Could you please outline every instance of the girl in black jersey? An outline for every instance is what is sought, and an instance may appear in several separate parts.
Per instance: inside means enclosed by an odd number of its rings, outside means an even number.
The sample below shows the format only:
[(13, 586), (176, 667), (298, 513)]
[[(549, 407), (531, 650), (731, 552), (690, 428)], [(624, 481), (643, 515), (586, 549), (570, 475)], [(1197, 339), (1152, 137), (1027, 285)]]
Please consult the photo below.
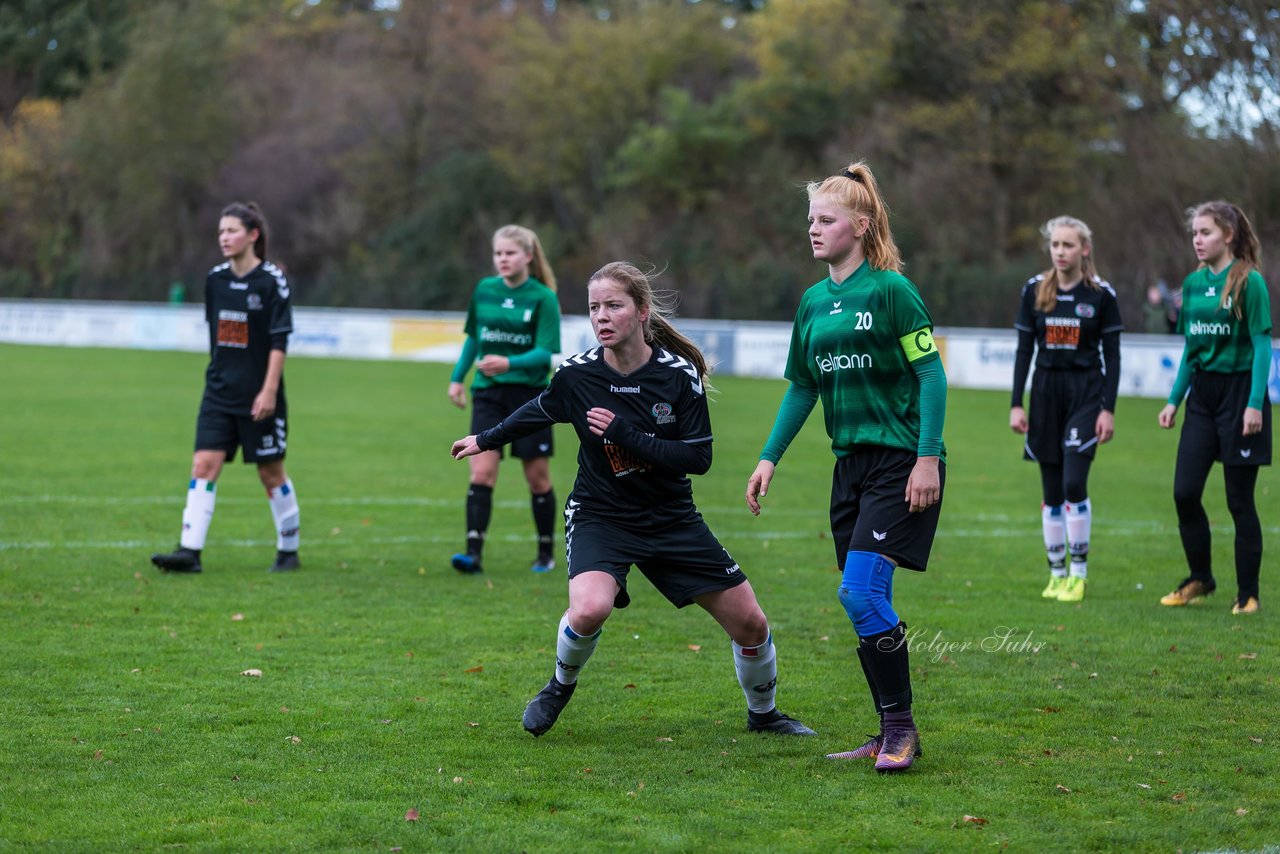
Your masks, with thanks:
[(1260, 466), (1270, 465), (1272, 450), (1271, 405), (1268, 388), (1272, 357), (1270, 298), (1267, 285), (1259, 272), (1261, 247), (1249, 220), (1238, 207), (1222, 200), (1202, 204), (1187, 211), (1199, 268), (1184, 279), (1178, 328), (1186, 342), (1177, 377), (1167, 403), (1157, 417), (1161, 428), (1175, 427), (1177, 409), (1186, 397), (1185, 417), (1178, 445), (1173, 491), (1182, 542), (1190, 575), (1160, 601), (1164, 606), (1186, 606), (1217, 589), (1212, 570), (1210, 525), (1201, 498), (1212, 464), (1221, 461), (1227, 506), (1236, 529), (1234, 547), (1237, 590), (1231, 613), (1242, 616), (1259, 612), (1259, 575), (1264, 541), (1254, 496)]
[(296, 494), (284, 466), (287, 437), (287, 410), (283, 374), (288, 336), (292, 331), (290, 292), (283, 271), (266, 260), (267, 223), (256, 203), (232, 203), (222, 211), (218, 234), (220, 250), (226, 262), (211, 269), (206, 280), (205, 297), (211, 356), (196, 431), (195, 449), (179, 547), (175, 552), (152, 555), (152, 563), (164, 571), (193, 573), (202, 571), (201, 554), (214, 510), (216, 481), (225, 462), (234, 458), (238, 447), (243, 448), (245, 463), (255, 463), (266, 491), (277, 531), (277, 555), (270, 571), (298, 570), (300, 512)]
[(490, 430), (455, 441), (451, 454), (459, 460), (493, 449), (556, 422), (572, 423), (580, 440), (579, 471), (565, 510), (570, 603), (557, 631), (555, 676), (527, 706), (522, 726), (536, 737), (550, 730), (573, 694), (580, 671), (592, 654), (611, 610), (628, 606), (627, 575), (633, 564), (678, 608), (695, 603), (711, 614), (731, 638), (736, 672), (748, 705), (748, 730), (810, 736), (813, 731), (775, 709), (776, 659), (767, 620), (742, 570), (710, 531), (693, 503), (689, 474), (703, 474), (710, 468), (712, 435), (706, 401), (707, 364), (700, 350), (665, 319), (669, 308), (657, 299), (645, 274), (630, 264), (615, 261), (594, 274), (588, 284), (590, 320), (601, 346), (563, 361), (547, 390)]
[[(560, 315), (555, 276), (535, 232), (518, 224), (498, 228), (493, 237), (493, 256), (496, 275), (479, 281), (472, 295), (465, 324), (467, 337), (451, 377), (447, 395), (458, 408), (465, 408), (468, 401), (464, 380), (474, 364), (471, 431), (476, 433), (493, 426), (546, 388), (553, 353), (560, 351)], [(555, 448), (550, 427), (512, 443), (511, 454), (521, 459), (530, 494), (537, 537), (537, 554), (530, 568), (536, 573), (549, 572), (554, 566), (552, 551), (556, 506), (548, 461)], [(501, 452), (489, 452), (470, 458), (470, 478), (466, 501), (466, 549), (451, 558), (452, 567), (465, 574), (482, 573), (483, 551), (492, 511), (492, 496), (498, 477)]]
[[(1088, 472), (1098, 445), (1112, 439), (1120, 368), (1120, 335), (1122, 324), (1114, 291), (1095, 271), (1091, 231), (1085, 223), (1067, 215), (1049, 220), (1042, 228), (1053, 267), (1024, 284), (1015, 327), (1018, 333), (1010, 418), (1011, 430), (1026, 435), (1024, 458), (1039, 463), (1043, 490), (1042, 529), (1051, 575), (1041, 597), (1064, 602), (1079, 602), (1084, 598), (1092, 511), (1087, 492)], [(1034, 353), (1036, 368), (1032, 382), (1030, 419), (1023, 407), (1023, 393)]]

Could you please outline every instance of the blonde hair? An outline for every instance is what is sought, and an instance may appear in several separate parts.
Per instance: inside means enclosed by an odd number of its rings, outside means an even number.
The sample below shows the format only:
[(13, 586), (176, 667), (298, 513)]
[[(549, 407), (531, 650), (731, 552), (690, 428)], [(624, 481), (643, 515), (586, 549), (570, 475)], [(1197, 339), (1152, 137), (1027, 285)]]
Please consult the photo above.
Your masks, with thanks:
[(538, 280), (553, 292), (557, 292), (557, 282), (553, 271), (535, 232), (521, 225), (509, 224), (496, 230), (492, 240), (505, 239), (513, 241), (531, 256), (529, 275)]
[(607, 279), (618, 283), (634, 301), (638, 309), (650, 309), (643, 326), (644, 341), (649, 345), (661, 347), (685, 359), (695, 367), (701, 379), (705, 379), (710, 373), (705, 357), (694, 342), (677, 331), (668, 319), (674, 314), (676, 298), (672, 292), (655, 292), (647, 275), (630, 262), (617, 261), (606, 264), (589, 278), (588, 284)]
[(868, 227), (861, 237), (865, 256), (871, 267), (880, 270), (889, 270), (901, 273), (903, 265), (900, 252), (893, 239), (889, 223), (889, 210), (881, 195), (875, 178), (865, 160), (852, 163), (840, 174), (829, 177), (822, 181), (809, 182), (805, 188), (810, 203), (819, 199), (832, 202), (843, 209), (855, 223), (861, 215), (868, 219)]
[(1260, 268), (1261, 257), (1260, 244), (1249, 220), (1240, 208), (1228, 202), (1219, 200), (1202, 203), (1186, 210), (1189, 229), (1197, 216), (1210, 216), (1223, 231), (1232, 235), (1228, 248), (1233, 259), (1238, 262), (1232, 265), (1220, 301), (1220, 308), (1230, 307), (1237, 319), (1243, 317), (1241, 299), (1232, 299), (1242, 290), (1250, 272)]
[[(1062, 227), (1072, 228), (1077, 232), (1083, 248), (1088, 248), (1088, 252), (1081, 255), (1081, 271), (1085, 285), (1096, 290), (1100, 288), (1094, 255), (1091, 229), (1083, 220), (1070, 216), (1064, 215), (1050, 219), (1040, 228), (1040, 232), (1045, 241), (1045, 249), (1048, 251), (1054, 229)], [(1056, 304), (1057, 289), (1063, 283), (1055, 266), (1041, 274), (1036, 293), (1035, 309), (1042, 312), (1050, 312)]]

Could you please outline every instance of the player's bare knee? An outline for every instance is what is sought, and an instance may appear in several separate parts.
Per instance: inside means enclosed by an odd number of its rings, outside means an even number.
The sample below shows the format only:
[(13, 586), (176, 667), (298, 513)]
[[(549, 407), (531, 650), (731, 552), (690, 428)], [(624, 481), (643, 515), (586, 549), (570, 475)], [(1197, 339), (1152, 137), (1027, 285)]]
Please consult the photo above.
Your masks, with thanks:
[(581, 636), (589, 636), (600, 630), (612, 611), (613, 601), (593, 600), (583, 602), (572, 602), (568, 610), (567, 615), (569, 624), (575, 633)]
[(282, 463), (267, 463), (258, 465), (258, 471), (260, 479), (263, 485), (269, 490), (275, 489), (281, 486), (286, 482), (287, 478), (284, 467)]
[(742, 617), (731, 636), (733, 640), (742, 646), (753, 647), (765, 643), (769, 636), (769, 626), (767, 617), (758, 606)]
[(215, 481), (220, 473), (223, 462), (222, 456), (200, 453), (199, 452), (193, 457), (192, 468), (192, 478), (210, 481)]

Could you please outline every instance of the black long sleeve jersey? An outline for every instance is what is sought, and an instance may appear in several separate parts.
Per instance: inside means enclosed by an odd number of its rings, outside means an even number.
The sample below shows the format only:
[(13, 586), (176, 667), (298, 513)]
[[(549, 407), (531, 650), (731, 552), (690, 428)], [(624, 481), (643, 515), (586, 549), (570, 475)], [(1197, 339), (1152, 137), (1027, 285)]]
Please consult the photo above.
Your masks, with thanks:
[[(480, 448), (488, 451), (556, 422), (572, 424), (579, 438), (578, 471), (571, 497), (588, 513), (612, 518), (625, 524), (646, 526), (686, 517), (695, 510), (689, 474), (704, 474), (711, 465), (712, 432), (703, 380), (688, 360), (656, 346), (648, 363), (630, 374), (622, 375), (607, 364), (600, 346), (565, 359), (558, 367), (548, 388), (497, 426), (478, 435), (477, 441)], [(586, 417), (590, 408), (604, 408), (616, 415), (603, 437), (591, 432)]]

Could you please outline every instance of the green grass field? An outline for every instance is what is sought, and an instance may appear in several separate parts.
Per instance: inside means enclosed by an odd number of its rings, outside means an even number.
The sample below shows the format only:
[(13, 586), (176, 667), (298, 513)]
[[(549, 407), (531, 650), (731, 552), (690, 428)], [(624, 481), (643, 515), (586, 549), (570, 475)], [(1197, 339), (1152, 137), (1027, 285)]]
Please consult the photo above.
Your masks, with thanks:
[[(761, 518), (750, 517), (741, 494), (784, 389), (781, 382), (718, 378), (713, 471), (695, 481), (695, 496), (709, 523), (750, 576), (771, 622), (780, 660), (779, 705), (820, 732), (813, 740), (747, 734), (728, 641), (705, 613), (674, 610), (636, 574), (631, 608), (615, 613), (561, 723), (537, 741), (520, 729), (520, 712), (551, 673), (556, 625), (566, 603), (564, 572), (535, 576), (528, 494), (516, 463), (504, 463), (484, 577), (458, 577), (447, 559), (461, 544), (466, 465), (448, 458), (449, 442), (466, 431), (467, 416), (446, 402), (447, 365), (293, 359), (287, 368), (291, 423), (289, 468), (303, 508), (303, 572), (269, 575), (275, 531), (254, 470), (237, 463), (223, 474), (202, 576), (161, 576), (146, 558), (176, 544), (205, 359), (195, 354), (0, 347), (0, 660), (0, 850), (326, 850), (409, 851), (1258, 850), (1279, 844), (1280, 646), (1272, 614), (1280, 498), (1274, 469), (1263, 470), (1258, 494), (1266, 539), (1261, 615), (1232, 617), (1231, 528), (1217, 471), (1207, 490), (1221, 591), (1202, 606), (1169, 610), (1156, 601), (1185, 574), (1170, 495), (1176, 435), (1156, 428), (1157, 400), (1122, 400), (1115, 442), (1103, 448), (1090, 485), (1095, 511), (1089, 597), (1079, 606), (1044, 602), (1038, 476), (1007, 427), (1007, 394), (951, 390), (946, 432), (950, 463), (942, 520), (929, 573), (899, 572), (894, 601), (915, 634), (912, 671), (925, 755), (910, 774), (880, 778), (867, 763), (831, 763), (822, 755), (858, 745), (874, 724), (850, 625), (835, 595), (838, 578), (826, 522), (831, 456), (816, 414), (783, 461)], [(565, 429), (553, 467), (559, 497), (570, 490), (577, 441)]]

